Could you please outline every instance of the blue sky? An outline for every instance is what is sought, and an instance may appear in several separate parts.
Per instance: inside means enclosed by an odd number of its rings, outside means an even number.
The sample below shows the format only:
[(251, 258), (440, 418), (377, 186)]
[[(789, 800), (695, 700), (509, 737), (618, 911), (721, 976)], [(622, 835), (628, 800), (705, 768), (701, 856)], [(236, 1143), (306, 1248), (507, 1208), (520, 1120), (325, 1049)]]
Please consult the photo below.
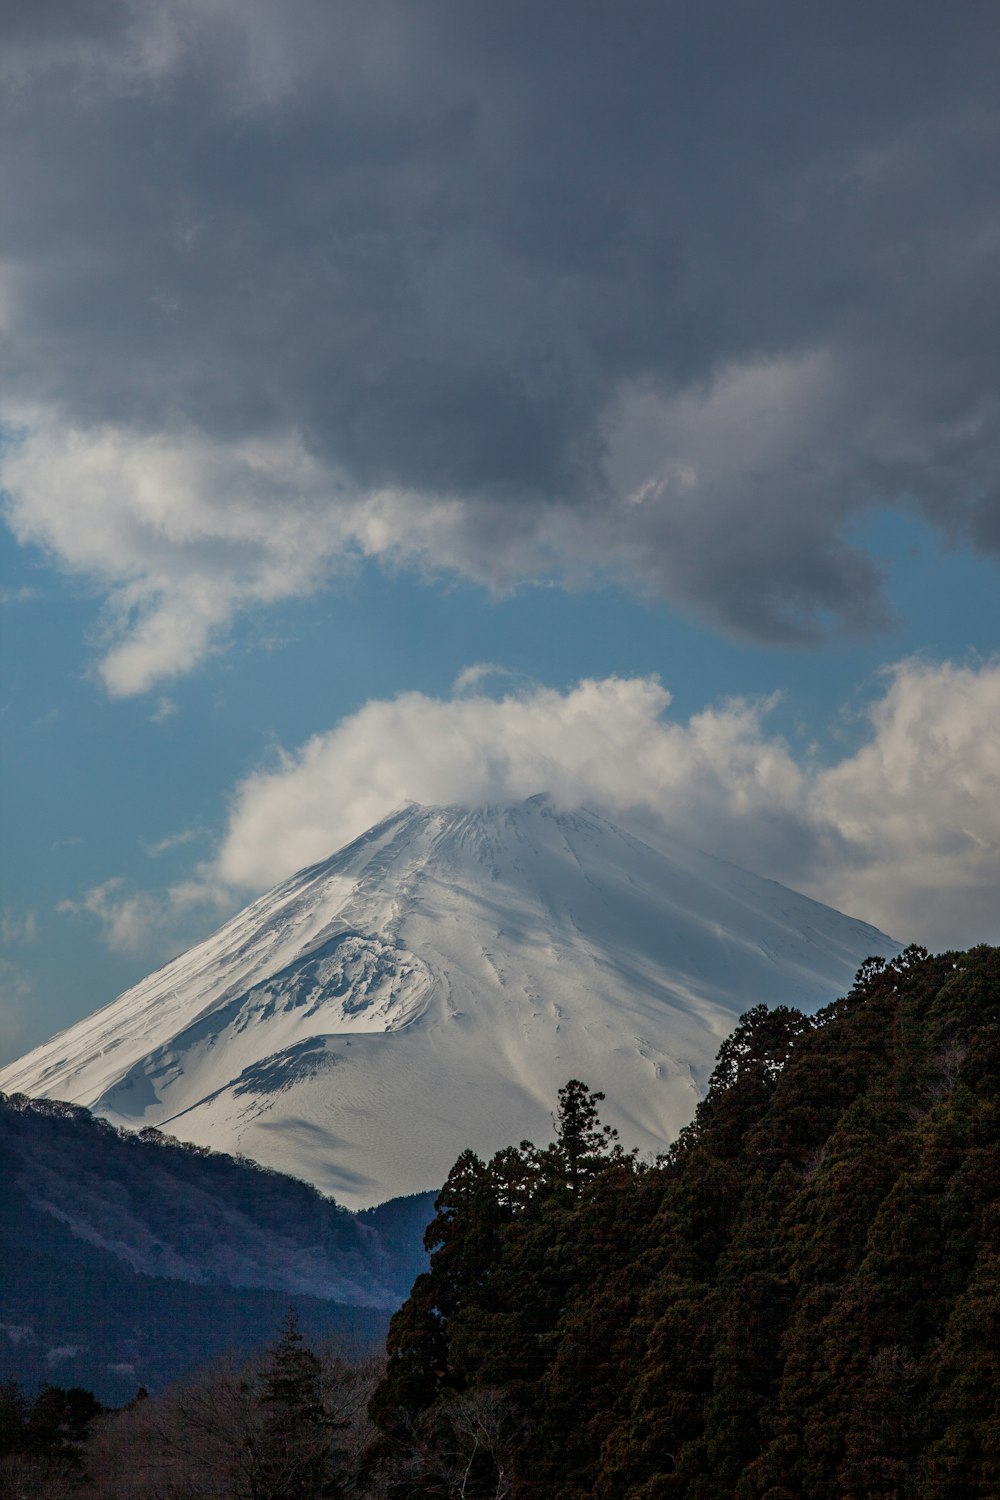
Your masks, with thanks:
[(3, 865), (0, 1060), (114, 996), (262, 888), (404, 800), (497, 799), (543, 789), (685, 837), (911, 938), (941, 945), (1000, 937), (1000, 667), (995, 151), (1000, 133), (986, 44), (997, 28), (989, 6), (969, 6), (957, 26), (928, 5), (808, 17), (798, 7), (726, 8), (726, 35), (684, 6), (584, 7), (569, 38), (556, 8), (365, 5), (189, 6), (46, 7), (46, 26), (11, 21), (3, 83), (6, 244), (0, 247), (4, 520), (1, 547)]

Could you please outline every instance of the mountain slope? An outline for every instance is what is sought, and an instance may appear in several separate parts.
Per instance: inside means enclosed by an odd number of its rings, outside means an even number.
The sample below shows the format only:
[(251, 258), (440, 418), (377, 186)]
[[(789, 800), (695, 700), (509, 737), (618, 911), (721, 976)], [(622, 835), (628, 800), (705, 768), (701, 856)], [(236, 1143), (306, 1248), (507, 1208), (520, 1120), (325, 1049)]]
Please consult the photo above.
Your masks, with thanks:
[(5, 1172), (0, 1174), (0, 1381), (16, 1379), (30, 1392), (44, 1381), (90, 1389), (103, 1402), (118, 1405), (131, 1398), (141, 1384), (153, 1391), (230, 1352), (245, 1353), (274, 1339), (292, 1303), (305, 1333), (312, 1339), (336, 1337), (355, 1348), (376, 1348), (385, 1336), (389, 1311), (368, 1306), (358, 1307), (286, 1290), (174, 1279), (139, 1272), (110, 1251), (73, 1235), (66, 1225), (35, 1205)]
[(861, 960), (899, 948), (876, 929), (680, 844), (655, 849), (591, 812), (560, 813), (545, 796), (506, 809), (404, 807), (323, 863), (304, 870), (254, 902), (209, 938), (90, 1017), (0, 1072), (0, 1089), (74, 1100), (123, 1125), (164, 1126), (183, 1139), (243, 1153), (317, 1184), (351, 1207), (439, 1185), (462, 1147), (488, 1152), (513, 1136), (545, 1137), (557, 1089), (575, 1075), (608, 1094), (607, 1116), (628, 1143), (657, 1152), (690, 1119), (720, 1043), (742, 1011), (759, 1000), (815, 1007), (847, 989)]
[(178, 1142), (155, 1130), (121, 1131), (76, 1105), (0, 1094), (0, 1157), (6, 1182), (27, 1198), (33, 1208), (62, 1224), (74, 1237), (113, 1255), (139, 1273), (182, 1281), (280, 1290), (359, 1307), (395, 1308), (405, 1296), (424, 1259), (420, 1252), (423, 1225), (432, 1210), (427, 1196), (396, 1201), (357, 1217), (307, 1184), (241, 1159)]

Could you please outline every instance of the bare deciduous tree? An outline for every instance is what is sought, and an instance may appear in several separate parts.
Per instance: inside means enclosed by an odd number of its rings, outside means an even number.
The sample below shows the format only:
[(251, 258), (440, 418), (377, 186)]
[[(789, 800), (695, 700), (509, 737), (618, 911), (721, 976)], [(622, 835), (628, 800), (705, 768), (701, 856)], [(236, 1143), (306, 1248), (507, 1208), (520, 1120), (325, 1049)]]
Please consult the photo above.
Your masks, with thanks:
[(351, 1469), (358, 1453), (371, 1440), (366, 1408), (381, 1368), (375, 1360), (349, 1361), (332, 1348), (317, 1357), (317, 1409), (310, 1424), (276, 1419), (274, 1400), (267, 1401), (269, 1364), (274, 1351), (242, 1365), (225, 1361), (159, 1395), (108, 1417), (98, 1427), (87, 1450), (88, 1495), (105, 1500), (190, 1500), (270, 1500), (292, 1494), (296, 1500), (312, 1500), (340, 1493), (338, 1475)]

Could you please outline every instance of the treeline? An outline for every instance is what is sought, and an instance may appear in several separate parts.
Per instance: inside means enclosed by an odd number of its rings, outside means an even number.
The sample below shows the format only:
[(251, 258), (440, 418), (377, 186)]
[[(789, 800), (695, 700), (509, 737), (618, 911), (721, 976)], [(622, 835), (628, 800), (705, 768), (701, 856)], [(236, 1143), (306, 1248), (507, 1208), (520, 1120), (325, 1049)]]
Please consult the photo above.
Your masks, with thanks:
[(46, 1489), (63, 1489), (84, 1475), (84, 1446), (96, 1418), (106, 1412), (91, 1392), (79, 1387), (66, 1388), (44, 1383), (31, 1401), (16, 1380), (8, 1379), (0, 1384), (0, 1494), (12, 1500), (21, 1495), (39, 1495)]
[(334, 1500), (352, 1493), (362, 1451), (371, 1446), (373, 1431), (366, 1412), (382, 1362), (345, 1357), (334, 1345), (316, 1350), (306, 1345), (291, 1311), (276, 1344), (247, 1361), (218, 1363), (150, 1398), (143, 1388), (125, 1408), (108, 1411), (86, 1391), (44, 1386), (32, 1405), (13, 1381), (0, 1386), (0, 1495), (5, 1500)]
[(466, 1151), (450, 1173), (426, 1236), (431, 1262), (391, 1324), (385, 1364), (377, 1369), (311, 1353), (292, 1324), (255, 1366), (205, 1375), (123, 1412), (96, 1417), (66, 1491), (111, 1500), (314, 1500), (353, 1496), (373, 1500), (860, 1500), (995, 1500), (1000, 1493), (1000, 948), (932, 956), (914, 947), (892, 962), (868, 961), (849, 995), (811, 1018), (791, 1008), (753, 1008), (726, 1042), (695, 1120), (659, 1162), (638, 1162), (599, 1121), (600, 1095), (574, 1079), (561, 1091), (551, 1144), (503, 1149), (487, 1163)]

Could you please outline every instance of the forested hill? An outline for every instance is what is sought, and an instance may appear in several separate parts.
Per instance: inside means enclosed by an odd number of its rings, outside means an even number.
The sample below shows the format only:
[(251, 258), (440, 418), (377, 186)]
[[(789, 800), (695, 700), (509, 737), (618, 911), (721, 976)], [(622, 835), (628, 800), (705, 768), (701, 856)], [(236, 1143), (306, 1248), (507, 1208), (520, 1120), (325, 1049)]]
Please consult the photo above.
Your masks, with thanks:
[(247, 1161), (178, 1142), (152, 1129), (137, 1134), (119, 1129), (65, 1102), (0, 1095), (0, 1388), (9, 1376), (31, 1391), (41, 1380), (90, 1389), (101, 1401), (116, 1405), (132, 1396), (140, 1382), (154, 1391), (228, 1350), (253, 1348), (270, 1338), (293, 1297), (305, 1332), (316, 1339), (339, 1332), (356, 1343), (381, 1342), (389, 1317), (425, 1260), (419, 1241), (434, 1195), (396, 1200), (355, 1216), (306, 1184)]
[(646, 1167), (624, 1155), (597, 1122), (598, 1097), (576, 1083), (561, 1092), (557, 1140), (548, 1148), (501, 1151), (488, 1165), (466, 1152), (450, 1174), (427, 1238), (433, 1261), (391, 1326), (388, 1371), (371, 1408), (382, 1433), (376, 1455), (389, 1495), (432, 1494), (450, 1453), (471, 1459), (466, 1492), (494, 1495), (512, 1476), (514, 1496), (606, 1500), (995, 1500), (1000, 1488), (1000, 948), (929, 956), (921, 949), (865, 964), (851, 993), (811, 1018), (789, 1008), (751, 1010), (722, 1048), (707, 1096), (692, 1123), (662, 1162)]

